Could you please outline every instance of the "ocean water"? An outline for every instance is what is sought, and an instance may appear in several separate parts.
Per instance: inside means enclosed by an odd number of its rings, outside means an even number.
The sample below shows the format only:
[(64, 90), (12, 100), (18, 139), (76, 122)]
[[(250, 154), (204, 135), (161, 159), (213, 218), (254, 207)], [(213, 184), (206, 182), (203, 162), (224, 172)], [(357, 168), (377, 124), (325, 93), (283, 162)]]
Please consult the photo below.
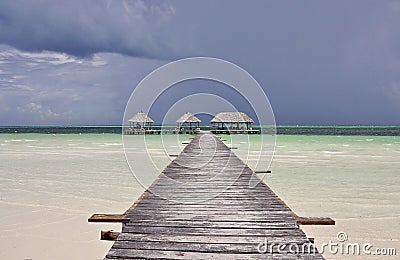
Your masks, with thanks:
[[(125, 143), (126, 155), (120, 134), (58, 134), (53, 136), (51, 131), (43, 134), (31, 133), (16, 134), (12, 132), (0, 134), (0, 245), (0, 259), (102, 259), (113, 242), (99, 240), (100, 230), (119, 230), (121, 225), (86, 223), (92, 213), (123, 213), (144, 190), (130, 169), (137, 173), (152, 169), (152, 174), (138, 175), (146, 186), (173, 159), (168, 155), (177, 154), (184, 146), (181, 141), (190, 141), (190, 136), (146, 136), (129, 136)], [(327, 216), (336, 219), (336, 226), (302, 226), (308, 236), (315, 238), (317, 246), (330, 240), (336, 241), (337, 232), (346, 232), (349, 242), (370, 243), (375, 247), (394, 247), (400, 255), (400, 136), (277, 135), (274, 156), (272, 161), (272, 138), (264, 138), (265, 143), (261, 144), (261, 136), (222, 136), (227, 145), (235, 148), (234, 152), (252, 168), (260, 170), (270, 168), (272, 174), (263, 176), (266, 183), (300, 216)], [(344, 256), (327, 252), (323, 255), (328, 259), (383, 259), (378, 256)], [(261, 160), (257, 161), (262, 146)]]

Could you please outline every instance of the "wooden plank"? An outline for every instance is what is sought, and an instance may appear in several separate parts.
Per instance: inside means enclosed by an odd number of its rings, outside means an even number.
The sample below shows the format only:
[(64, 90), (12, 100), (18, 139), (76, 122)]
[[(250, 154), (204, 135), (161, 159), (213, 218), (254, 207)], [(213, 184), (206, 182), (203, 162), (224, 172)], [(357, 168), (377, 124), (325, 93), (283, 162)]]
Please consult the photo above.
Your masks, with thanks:
[(259, 174), (273, 173), (270, 171), (272, 170), (257, 170), (259, 171), (254, 171), (254, 173)]
[[(156, 241), (163, 242), (161, 241), (172, 242), (199, 243), (259, 243), (264, 241), (262, 237), (256, 236), (210, 236), (206, 234), (200, 235), (189, 235), (167, 234), (144, 234), (126, 233), (122, 233), (119, 238), (119, 241), (133, 241), (152, 242)], [(284, 243), (308, 243), (310, 240), (304, 237), (304, 233), (300, 232), (295, 232), (298, 230), (292, 229), (285, 233), (285, 236), (278, 236), (282, 233), (281, 231), (271, 230), (275, 232), (275, 233), (271, 233), (269, 238), (270, 242), (279, 243), (283, 242)], [(279, 235), (274, 237), (275, 234)]]
[(136, 211), (127, 215), (127, 218), (131, 219), (132, 222), (135, 219), (147, 219), (156, 221), (165, 220), (204, 220), (220, 222), (221, 221), (237, 221), (248, 222), (250, 221), (265, 222), (282, 219), (284, 217), (292, 219), (292, 215), (289, 213), (283, 213), (283, 214), (279, 211), (278, 213), (258, 214), (235, 214), (236, 212), (229, 211), (229, 214), (223, 211), (222, 210), (222, 214), (218, 212), (216, 213), (211, 213), (193, 212), (187, 213), (179, 212), (173, 212), (169, 211), (168, 213), (160, 212), (158, 211), (156, 215), (154, 211)]
[(197, 260), (214, 259), (218, 260), (235, 259), (262, 259), (285, 260), (316, 260), (325, 259), (319, 254), (295, 254), (291, 255), (287, 254), (268, 253), (264, 254), (237, 254), (215, 253), (208, 253), (172, 251), (170, 250), (143, 250), (119, 249), (115, 249), (111, 248), (106, 258), (109, 259), (190, 259)]
[(332, 219), (328, 217), (300, 217), (296, 216), (295, 218), (299, 224), (304, 225), (335, 225), (335, 221)]
[(275, 213), (280, 212), (293, 213), (283, 206), (278, 204), (264, 205), (261, 206), (257, 204), (256, 205), (236, 204), (227, 204), (219, 206), (219, 205), (215, 203), (211, 204), (206, 204), (196, 205), (195, 201), (190, 203), (172, 204), (164, 205), (160, 203), (148, 203), (148, 202), (141, 204), (136, 207), (139, 210), (169, 211), (174, 211), (179, 213), (181, 209), (184, 211), (224, 211), (233, 213), (238, 212), (243, 212), (243, 214), (247, 212), (268, 212)]
[(154, 227), (158, 226), (169, 227), (174, 227), (213, 228), (229, 229), (230, 228), (254, 229), (277, 228), (294, 228), (298, 227), (297, 222), (291, 218), (282, 218), (275, 221), (266, 222), (256, 221), (251, 222), (227, 221), (214, 222), (210, 221), (182, 220), (174, 220), (170, 221), (164, 220), (165, 221), (143, 220), (131, 220), (130, 222), (126, 223), (125, 227), (132, 226), (150, 226)]
[[(264, 239), (257, 242), (247, 243), (215, 243), (211, 242), (203, 243), (193, 242), (195, 243), (183, 242), (177, 242), (155, 241), (150, 242), (134, 241), (122, 241), (118, 240), (113, 244), (113, 249), (149, 250), (167, 250), (185, 252), (214, 253), (237, 254), (259, 254), (258, 249), (258, 244), (263, 243)], [(312, 243), (307, 240), (307, 242), (293, 242), (289, 243), (281, 242), (276, 244), (272, 244), (268, 249), (270, 253), (282, 253), (284, 252), (290, 254), (290, 247), (292, 244), (292, 248), (296, 248), (296, 253), (315, 253), (316, 251)]]
[(274, 234), (274, 238), (280, 234), (287, 237), (288, 233), (284, 231), (291, 230), (299, 230), (298, 226), (290, 228), (288, 227), (278, 228), (280, 227), (274, 228), (255, 229), (247, 228), (246, 229), (240, 228), (231, 228), (227, 229), (215, 228), (205, 228), (183, 227), (176, 227), (154, 226), (123, 226), (123, 232), (126, 233), (155, 234), (170, 234), (193, 235), (202, 235), (206, 234), (210, 236), (254, 236), (265, 237)]
[(145, 217), (147, 216), (151, 217), (156, 220), (160, 216), (161, 218), (165, 218), (169, 217), (174, 218), (184, 218), (189, 217), (198, 216), (199, 218), (204, 216), (209, 217), (213, 217), (219, 219), (226, 217), (237, 218), (235, 217), (244, 218), (248, 217), (255, 218), (262, 218), (278, 216), (292, 215), (292, 213), (288, 211), (284, 211), (274, 210), (275, 211), (259, 210), (261, 211), (251, 210), (246, 211), (244, 210), (239, 211), (237, 210), (230, 210), (223, 208), (214, 208), (212, 209), (208, 208), (195, 210), (187, 208), (180, 210), (175, 210), (168, 208), (157, 209), (151, 208), (138, 208), (134, 212), (130, 211), (126, 217), (133, 218), (131, 217), (141, 216)]
[(88, 220), (88, 222), (125, 222), (125, 214), (93, 214)]

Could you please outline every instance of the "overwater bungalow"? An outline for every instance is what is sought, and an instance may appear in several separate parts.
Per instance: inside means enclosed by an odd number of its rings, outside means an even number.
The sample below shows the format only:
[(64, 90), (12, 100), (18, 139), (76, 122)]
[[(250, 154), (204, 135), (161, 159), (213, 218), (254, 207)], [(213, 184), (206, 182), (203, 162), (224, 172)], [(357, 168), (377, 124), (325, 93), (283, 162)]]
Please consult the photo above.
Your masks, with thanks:
[(190, 112), (186, 112), (176, 121), (177, 123), (177, 130), (178, 128), (180, 132), (187, 132), (187, 129), (184, 128), (184, 126), (188, 126), (189, 128), (189, 132), (192, 132), (199, 128), (199, 123), (200, 125), (201, 120), (195, 116), (191, 113)]
[(258, 133), (258, 130), (254, 130), (250, 127), (255, 121), (246, 114), (242, 112), (221, 112), (216, 115), (210, 122), (216, 127), (212, 131), (216, 133)]
[(130, 127), (138, 128), (142, 128), (147, 129), (145, 128), (151, 129), (151, 127), (154, 122), (147, 114), (143, 112), (138, 112), (140, 113), (135, 114), (132, 118), (128, 120), (130, 124)]
[(129, 129), (125, 130), (127, 134), (143, 134), (151, 129), (152, 125), (154, 122), (147, 114), (143, 112), (138, 112), (140, 113), (135, 114), (132, 118), (128, 120), (129, 122)]

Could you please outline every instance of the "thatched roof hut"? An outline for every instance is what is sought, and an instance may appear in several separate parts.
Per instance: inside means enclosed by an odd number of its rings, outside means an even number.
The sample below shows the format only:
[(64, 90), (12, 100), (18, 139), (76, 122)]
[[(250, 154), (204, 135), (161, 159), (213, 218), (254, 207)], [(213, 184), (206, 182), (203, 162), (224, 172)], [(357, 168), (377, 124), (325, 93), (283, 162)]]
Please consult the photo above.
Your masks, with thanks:
[(189, 112), (187, 112), (181, 116), (176, 122), (179, 124), (188, 123), (200, 123), (201, 121), (200, 119), (195, 116), (191, 113)]
[(155, 122), (145, 113), (144, 112), (140, 112), (136, 114), (135, 114), (132, 118), (127, 121), (129, 121), (131, 126), (135, 125), (135, 123), (137, 127), (138, 126), (143, 127), (147, 125), (150, 125)]
[(251, 118), (246, 114), (242, 112), (221, 112), (216, 115), (211, 121), (212, 124), (216, 124), (219, 129), (221, 124), (221, 128), (225, 128), (223, 127), (226, 126), (229, 128), (234, 128), (235, 126), (239, 129), (240, 125), (245, 125), (247, 129), (253, 123), (254, 123), (253, 119)]
[(220, 112), (222, 113), (218, 113), (211, 121), (211, 123), (254, 123), (253, 119), (251, 118), (246, 114), (242, 112)]
[(189, 124), (190, 128), (192, 125), (193, 124), (198, 126), (196, 127), (199, 127), (199, 123), (202, 121), (191, 113), (189, 112), (187, 112), (184, 114), (176, 121), (178, 125), (178, 129), (179, 128), (184, 124)]

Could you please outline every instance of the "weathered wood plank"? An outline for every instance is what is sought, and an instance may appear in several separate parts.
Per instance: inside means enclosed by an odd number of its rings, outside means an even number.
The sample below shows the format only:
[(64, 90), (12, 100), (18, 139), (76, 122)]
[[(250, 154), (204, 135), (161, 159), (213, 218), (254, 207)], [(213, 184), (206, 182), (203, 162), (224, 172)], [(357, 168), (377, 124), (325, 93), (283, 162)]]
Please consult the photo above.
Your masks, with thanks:
[[(139, 241), (146, 242), (144, 241), (152, 242), (157, 241), (176, 242), (199, 243), (259, 243), (264, 241), (263, 237), (253, 236), (210, 236), (206, 234), (202, 235), (189, 235), (167, 234), (144, 234), (126, 233), (122, 233), (119, 238), (119, 241)], [(307, 243), (310, 241), (304, 237), (304, 233), (299, 232), (295, 229), (290, 229), (286, 231), (285, 236), (283, 236), (281, 231), (272, 230), (272, 231), (269, 237), (269, 242), (280, 243)], [(279, 236), (274, 237), (272, 236), (276, 234)]]
[(335, 225), (335, 221), (332, 219), (328, 217), (299, 217), (297, 216), (295, 217), (298, 223), (302, 225)]
[[(258, 249), (258, 245), (264, 242), (264, 239), (257, 242), (247, 243), (218, 243), (208, 242), (204, 243), (194, 242), (178, 242), (156, 241), (148, 241), (144, 242), (140, 241), (123, 241), (117, 240), (114, 244), (113, 249), (122, 249), (145, 250), (166, 250), (186, 252), (213, 253), (240, 254), (259, 254)], [(290, 247), (292, 244), (292, 248), (296, 248), (296, 253), (310, 253), (312, 254), (317, 252), (311, 242), (307, 241), (308, 242), (293, 242), (289, 243), (281, 242), (276, 244), (272, 244), (268, 249), (270, 253), (284, 253), (291, 254)]]
[[(180, 227), (174, 227), (152, 226), (124, 226), (123, 229), (123, 233), (149, 234), (169, 234), (192, 235), (198, 235), (221, 236), (255, 236), (262, 237), (271, 236), (276, 237), (282, 234), (282, 236), (288, 236), (289, 234), (288, 230), (300, 230), (297, 228), (279, 228), (251, 229), (231, 228), (227, 229), (209, 228)], [(303, 233), (303, 234), (305, 238), (305, 234)]]
[(267, 222), (258, 222), (220, 221), (219, 222), (188, 220), (177, 220), (169, 221), (165, 220), (161, 221), (147, 220), (139, 220), (133, 221), (132, 218), (130, 222), (126, 223), (125, 227), (132, 226), (150, 226), (154, 227), (158, 226), (169, 227), (175, 227), (212, 228), (216, 228), (227, 229), (231, 228), (254, 229), (277, 228), (294, 228), (298, 227), (297, 222), (291, 218), (282, 218), (275, 221)]
[(282, 215), (278, 214), (274, 215), (236, 215), (232, 214), (228, 215), (206, 214), (171, 214), (162, 214), (158, 213), (157, 215), (151, 214), (130, 214), (126, 217), (130, 219), (130, 222), (134, 222), (146, 220), (159, 221), (165, 220), (168, 221), (202, 221), (225, 222), (229, 221), (234, 222), (256, 222), (260, 223), (267, 222), (279, 222), (284, 219), (288, 219), (292, 220), (291, 215)]
[(260, 259), (283, 260), (316, 260), (325, 259), (319, 254), (292, 254), (294, 255), (286, 254), (273, 254), (269, 253), (263, 254), (237, 254), (215, 253), (184, 252), (179, 251), (161, 250), (145, 250), (117, 249), (112, 248), (109, 252), (106, 258), (109, 259), (192, 259), (197, 260), (214, 259), (218, 260), (235, 259)]
[(125, 222), (125, 214), (93, 214), (88, 220), (88, 222)]

